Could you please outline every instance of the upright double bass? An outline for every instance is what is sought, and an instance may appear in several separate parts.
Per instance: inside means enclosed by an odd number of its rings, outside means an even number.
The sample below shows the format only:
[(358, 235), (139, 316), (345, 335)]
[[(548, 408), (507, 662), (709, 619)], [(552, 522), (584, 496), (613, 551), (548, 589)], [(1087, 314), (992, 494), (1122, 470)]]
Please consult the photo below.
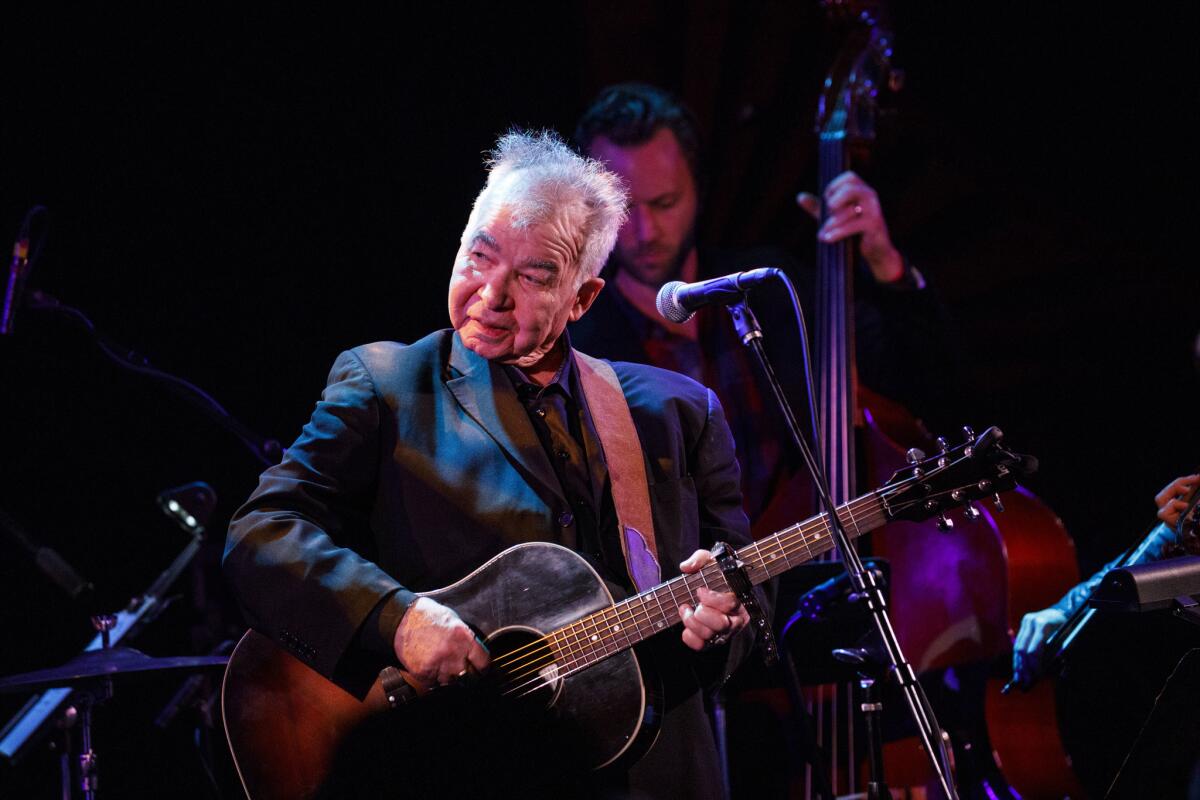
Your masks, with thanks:
[[(986, 505), (932, 522), (890, 524), (869, 537), (871, 553), (890, 561), (890, 600), (894, 626), (905, 655), (919, 674), (956, 669), (982, 690), (990, 666), (1009, 657), (1012, 638), (1022, 613), (1051, 603), (1078, 579), (1074, 546), (1058, 518), (1030, 492), (1022, 490), (1005, 498), (1003, 518)], [(855, 240), (818, 245), (814, 335), (820, 442), (835, 503), (854, 496), (858, 485), (871, 485), (905, 464), (905, 449), (897, 443), (924, 441), (934, 450), (945, 450), (946, 440), (933, 440), (922, 424), (899, 405), (858, 383), (855, 340)], [(879, 93), (898, 87), (889, 32), (879, 23), (879, 10), (852, 3), (830, 3), (846, 30), (845, 43), (823, 87), (818, 114), (820, 193), (874, 140)], [(862, 732), (854, 733), (854, 700), (845, 696), (850, 686), (820, 686), (809, 693), (821, 747), (832, 759), (831, 787), (835, 795), (861, 790)], [(968, 730), (952, 730), (964, 780), (996, 771), (982, 721), (982, 702), (976, 714), (944, 714), (933, 699), (939, 717), (967, 719)], [(892, 787), (925, 783), (930, 776), (914, 740), (884, 747), (887, 778)]]

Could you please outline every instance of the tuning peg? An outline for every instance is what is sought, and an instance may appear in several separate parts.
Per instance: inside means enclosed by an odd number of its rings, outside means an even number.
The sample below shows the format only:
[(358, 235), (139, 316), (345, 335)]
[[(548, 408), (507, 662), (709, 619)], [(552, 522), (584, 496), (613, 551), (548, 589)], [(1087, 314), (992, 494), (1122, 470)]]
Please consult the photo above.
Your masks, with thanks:
[(936, 442), (939, 448), (939, 457), (937, 461), (937, 466), (940, 468), (945, 468), (949, 463), (948, 453), (949, 447), (949, 443), (946, 437), (940, 436), (936, 438)]
[(968, 503), (964, 508), (964, 514), (968, 521), (973, 522), (979, 519), (981, 512), (973, 503)]
[(998, 512), (1003, 513), (1005, 509), (1004, 505), (998, 493), (993, 493), (993, 503), (995, 507)]
[(915, 466), (921, 462), (926, 458), (926, 454), (921, 450), (917, 448), (910, 448), (905, 455), (907, 463), (914, 466), (912, 473), (914, 477), (919, 479), (924, 477), (924, 471), (919, 467)]
[(963, 426), (962, 431), (966, 442), (970, 444), (974, 442), (976, 438), (976, 435), (972, 427), (968, 426)]
[(936, 518), (936, 525), (937, 529), (942, 532), (947, 532), (953, 529), (953, 522), (944, 512)]

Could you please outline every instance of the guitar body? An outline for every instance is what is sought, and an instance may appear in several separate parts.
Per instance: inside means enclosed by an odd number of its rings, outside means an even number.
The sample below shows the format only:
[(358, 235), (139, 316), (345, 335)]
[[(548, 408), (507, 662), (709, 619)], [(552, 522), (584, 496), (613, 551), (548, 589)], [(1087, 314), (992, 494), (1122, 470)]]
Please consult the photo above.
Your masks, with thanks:
[(361, 700), (334, 685), (258, 632), (248, 631), (232, 654), (223, 686), (222, 706), (230, 747), (247, 795), (254, 800), (266, 798), (454, 796), (500, 790), (553, 794), (587, 771), (638, 758), (654, 741), (659, 710), (633, 649), (625, 649), (565, 678), (556, 678), (554, 660), (536, 663), (531, 682), (549, 686), (524, 696), (524, 691), (502, 696), (500, 683), (522, 664), (521, 653), (533, 640), (614, 603), (608, 588), (591, 566), (573, 551), (550, 543), (527, 543), (508, 549), (453, 585), (425, 594), (452, 609), (486, 642), (494, 663), (513, 662), (508, 676), (493, 671), (473, 684), (434, 690), (392, 709), (379, 679)]
[[(222, 710), (234, 763), (250, 800), (269, 798), (578, 796), (583, 784), (613, 796), (621, 794), (621, 774), (595, 775), (593, 771), (638, 759), (655, 742), (661, 713), (657, 683), (646, 674), (635, 650), (676, 627), (680, 603), (697, 604), (700, 590), (732, 591), (722, 565), (714, 562), (617, 602), (593, 568), (575, 552), (551, 543), (526, 543), (507, 549), (453, 585), (425, 595), (455, 610), (487, 645), (492, 659), (485, 673), (433, 691), (424, 691), (395, 668), (385, 668), (361, 699), (341, 689), (256, 632), (248, 632), (231, 655), (222, 690)], [(996, 491), (1006, 491), (1033, 468), (1033, 460), (1002, 448), (1000, 430), (991, 427), (978, 438), (894, 474), (886, 486), (839, 506), (836, 513), (849, 534), (855, 537), (895, 520), (921, 520)], [(822, 513), (744, 546), (733, 555), (744, 580), (755, 587), (833, 549), (829, 516)]]

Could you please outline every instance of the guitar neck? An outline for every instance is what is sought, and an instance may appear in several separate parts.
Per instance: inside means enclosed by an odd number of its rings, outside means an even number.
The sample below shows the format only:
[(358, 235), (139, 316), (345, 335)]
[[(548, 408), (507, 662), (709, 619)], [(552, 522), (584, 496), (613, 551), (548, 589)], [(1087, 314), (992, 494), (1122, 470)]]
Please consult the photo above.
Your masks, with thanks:
[[(579, 620), (547, 635), (561, 674), (572, 674), (672, 627), (678, 620), (678, 609), (681, 604), (697, 605), (697, 589), (702, 587), (721, 592), (730, 591), (719, 565), (713, 563), (692, 574), (684, 575)], [(820, 514), (741, 548), (736, 555), (753, 585), (758, 585), (832, 549), (834, 545), (828, 514)], [(887, 512), (878, 494), (873, 492), (838, 507), (838, 515), (848, 536), (856, 538), (887, 522)]]

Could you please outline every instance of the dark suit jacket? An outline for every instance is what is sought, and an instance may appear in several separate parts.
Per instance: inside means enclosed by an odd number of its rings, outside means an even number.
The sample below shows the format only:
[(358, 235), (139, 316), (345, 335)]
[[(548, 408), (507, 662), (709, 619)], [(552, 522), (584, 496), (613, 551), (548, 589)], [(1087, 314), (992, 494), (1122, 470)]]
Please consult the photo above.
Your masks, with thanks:
[[(559, 515), (570, 506), (510, 381), (499, 366), (477, 356), (447, 329), (408, 346), (384, 342), (359, 347), (339, 355), (313, 416), (281, 463), (265, 471), (255, 492), (232, 519), (223, 563), (250, 624), (329, 678), (355, 658), (355, 636), (374, 607), (396, 590), (408, 602), (412, 591), (433, 590), (453, 582), (505, 548), (526, 541), (559, 541)], [(647, 366), (616, 363), (617, 372), (644, 449), (660, 560), (665, 579), (678, 574), (678, 563), (696, 549), (723, 539), (736, 546), (749, 541), (748, 524), (742, 509), (733, 440), (714, 394), (686, 377)], [(730, 658), (736, 664), (750, 637), (741, 637)]]

